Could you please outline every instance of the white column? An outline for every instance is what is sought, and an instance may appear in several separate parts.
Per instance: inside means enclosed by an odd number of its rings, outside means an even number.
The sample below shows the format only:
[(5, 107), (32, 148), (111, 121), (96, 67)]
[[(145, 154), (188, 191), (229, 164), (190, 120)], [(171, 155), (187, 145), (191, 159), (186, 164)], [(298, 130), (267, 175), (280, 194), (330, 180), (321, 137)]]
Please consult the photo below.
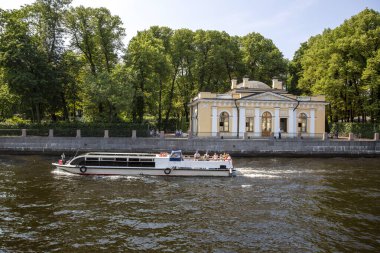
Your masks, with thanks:
[(239, 137), (244, 137), (245, 130), (246, 118), (246, 113), (244, 112), (246, 112), (245, 108), (240, 108), (239, 115)]
[(198, 132), (198, 125), (197, 118), (193, 116), (192, 121), (192, 130), (193, 134), (197, 134)]
[(288, 124), (289, 122), (288, 132), (290, 135), (290, 137), (294, 137), (293, 134), (295, 134), (294, 127), (294, 119), (293, 108), (289, 108), (288, 111)]
[(274, 136), (276, 136), (277, 138), (279, 131), (280, 133), (280, 108), (275, 108), (275, 112), (274, 127)]
[(218, 132), (217, 130), (218, 120), (217, 107), (212, 107), (212, 126), (211, 133), (212, 131), (212, 136), (217, 136), (217, 132)]
[(195, 106), (194, 106), (191, 111), (191, 115), (192, 119), (191, 122), (191, 128), (192, 126), (191, 130), (193, 135), (195, 134), (196, 136), (198, 133), (198, 121), (197, 117), (199, 113), (199, 110), (195, 111)]
[(236, 136), (237, 132), (237, 125), (238, 121), (237, 114), (237, 108), (233, 108), (232, 111), (232, 130), (231, 130), (233, 135)]
[(192, 126), (193, 122), (193, 119), (194, 121), (193, 116), (193, 107), (190, 107), (189, 113), (190, 115), (189, 114), (190, 119), (189, 126), (189, 130), (190, 132), (194, 132), (193, 129), (193, 124)]
[(297, 115), (298, 111), (297, 109), (293, 111), (293, 127), (294, 127), (293, 131), (295, 134), (295, 136), (297, 136), (298, 130), (298, 120)]
[(315, 133), (315, 109), (310, 109), (310, 136), (312, 136), (313, 137)]
[(260, 136), (261, 134), (261, 130), (260, 125), (261, 121), (260, 114), (260, 108), (255, 108), (254, 126), (255, 137), (256, 136)]

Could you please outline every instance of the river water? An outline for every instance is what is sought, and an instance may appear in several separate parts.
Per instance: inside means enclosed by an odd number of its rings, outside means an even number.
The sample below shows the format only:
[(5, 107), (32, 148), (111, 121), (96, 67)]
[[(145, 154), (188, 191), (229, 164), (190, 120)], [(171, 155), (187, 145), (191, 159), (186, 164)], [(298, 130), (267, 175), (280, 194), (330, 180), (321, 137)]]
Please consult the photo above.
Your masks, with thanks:
[(242, 174), (235, 178), (106, 177), (76, 176), (53, 170), (49, 163), (59, 158), (50, 156), (22, 156), (0, 155), (0, 252), (54, 252), (95, 252), (99, 251), (120, 252), (254, 252), (262, 251), (305, 252), (380, 252), (380, 158), (326, 158), (322, 159), (298, 158), (235, 158), (234, 164)]

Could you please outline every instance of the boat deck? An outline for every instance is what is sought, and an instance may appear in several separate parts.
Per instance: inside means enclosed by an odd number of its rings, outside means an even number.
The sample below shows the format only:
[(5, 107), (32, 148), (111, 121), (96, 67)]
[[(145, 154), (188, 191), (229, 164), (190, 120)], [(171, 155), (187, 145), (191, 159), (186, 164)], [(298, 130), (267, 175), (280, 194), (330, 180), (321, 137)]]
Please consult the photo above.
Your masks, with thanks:
[(83, 155), (81, 156), (92, 156), (117, 157), (156, 157), (156, 154), (150, 153), (118, 153), (100, 152), (91, 152)]

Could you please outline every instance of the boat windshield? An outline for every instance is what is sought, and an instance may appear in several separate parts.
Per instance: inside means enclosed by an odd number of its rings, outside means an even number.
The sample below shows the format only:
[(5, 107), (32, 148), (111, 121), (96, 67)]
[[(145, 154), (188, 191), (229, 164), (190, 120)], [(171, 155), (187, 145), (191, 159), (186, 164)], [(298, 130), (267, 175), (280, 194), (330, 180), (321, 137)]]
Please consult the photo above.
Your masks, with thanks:
[(170, 161), (181, 161), (182, 159), (182, 151), (180, 150), (175, 150), (174, 152), (174, 149), (171, 153), (170, 157)]

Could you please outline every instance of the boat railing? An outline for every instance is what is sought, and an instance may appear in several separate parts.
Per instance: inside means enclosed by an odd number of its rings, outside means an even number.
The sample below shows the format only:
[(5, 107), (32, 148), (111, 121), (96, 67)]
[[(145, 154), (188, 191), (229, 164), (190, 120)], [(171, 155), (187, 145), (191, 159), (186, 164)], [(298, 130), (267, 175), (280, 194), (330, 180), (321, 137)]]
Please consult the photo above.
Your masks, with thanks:
[(155, 157), (156, 155), (157, 154), (149, 153), (109, 153), (95, 152), (92, 152), (84, 154), (84, 156), (96, 156), (117, 157)]
[(202, 161), (222, 161), (231, 160), (231, 157), (228, 155), (224, 156), (222, 155), (215, 157), (217, 156), (210, 156), (204, 155), (197, 158), (193, 155), (187, 155), (183, 156), (184, 160)]

